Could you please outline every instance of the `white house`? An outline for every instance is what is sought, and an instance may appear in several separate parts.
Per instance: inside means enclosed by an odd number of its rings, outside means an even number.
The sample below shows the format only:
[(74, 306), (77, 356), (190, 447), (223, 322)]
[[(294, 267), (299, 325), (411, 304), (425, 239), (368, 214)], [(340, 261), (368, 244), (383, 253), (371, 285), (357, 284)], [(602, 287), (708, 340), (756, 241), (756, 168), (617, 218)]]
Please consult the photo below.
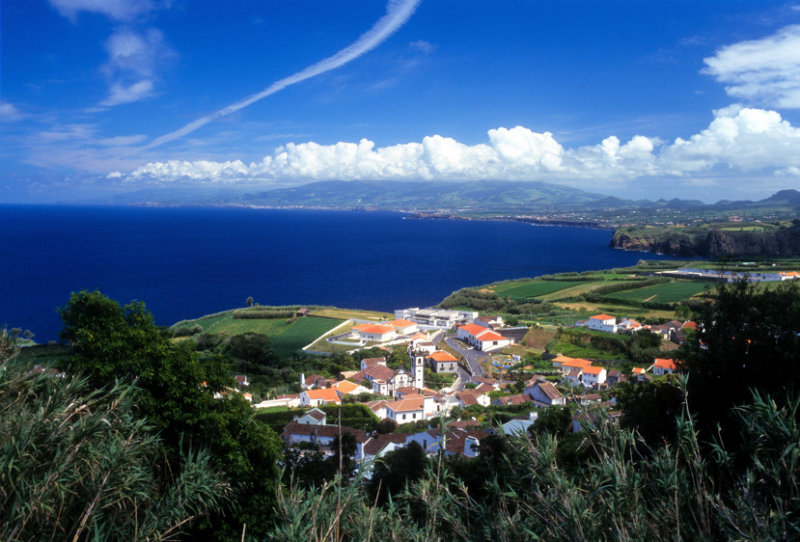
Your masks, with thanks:
[(511, 340), (503, 336), (488, 328), (473, 323), (461, 326), (457, 330), (457, 338), (461, 339), (481, 351), (488, 351), (503, 348), (511, 344)]
[(563, 405), (567, 402), (564, 397), (555, 387), (552, 383), (539, 381), (529, 381), (524, 391), (526, 395), (530, 396), (533, 401), (546, 406)]
[(459, 405), (461, 408), (465, 408), (475, 404), (486, 407), (490, 406), (491, 400), (488, 394), (485, 390), (471, 389), (473, 390), (468, 389), (455, 394), (459, 401)]
[(483, 351), (488, 351), (500, 349), (510, 345), (513, 341), (489, 329), (475, 336), (476, 349)]
[(303, 415), (295, 419), (296, 422), (301, 424), (322, 425), (326, 425), (326, 413), (318, 408), (315, 407), (307, 412)]
[(504, 322), (502, 316), (497, 315), (495, 316), (480, 316), (474, 319), (472, 323), (487, 328), (495, 329), (504, 326)]
[(396, 329), (390, 325), (365, 323), (357, 325), (352, 328), (352, 332), (355, 336), (363, 341), (368, 341), (381, 343), (390, 341), (396, 338)]
[(635, 320), (631, 319), (624, 319), (619, 323), (617, 327), (618, 331), (628, 333), (632, 333), (642, 328), (642, 324)]
[(473, 337), (480, 332), (486, 331), (487, 328), (471, 323), (457, 328), (457, 338), (464, 341), (469, 343), (472, 336)]
[(675, 361), (672, 359), (656, 358), (652, 367), (653, 373), (654, 375), (661, 376), (673, 373), (677, 371), (677, 367)]
[(458, 324), (470, 322), (479, 315), (477, 312), (469, 311), (460, 311), (437, 309), (431, 308), (425, 309), (413, 308), (395, 310), (395, 318), (409, 320), (425, 326), (444, 328), (451, 328)]
[(607, 377), (607, 372), (605, 368), (596, 366), (587, 366), (582, 369), (582, 382), (585, 387), (589, 388), (604, 383)]
[(397, 388), (405, 387), (409, 385), (409, 376), (402, 368), (396, 372), (381, 363), (377, 363), (360, 372), (352, 376), (351, 379), (356, 382), (368, 381), (372, 388), (372, 392), (379, 395), (392, 396)]
[(355, 460), (360, 462), (363, 458), (363, 446), (367, 439), (366, 435), (360, 430), (347, 427), (340, 427), (336, 425), (324, 425), (302, 424), (292, 420), (284, 429), (282, 436), (287, 447), (295, 446), (301, 443), (317, 444), (326, 454), (333, 454), (331, 446), (335, 440), (340, 434), (349, 434), (355, 436), (357, 448), (356, 449)]
[(426, 419), (424, 409), (424, 400), (422, 396), (421, 396), (386, 403), (386, 417), (394, 421), (399, 424), (414, 422)]
[(456, 373), (458, 369), (458, 360), (450, 354), (444, 351), (435, 351), (424, 358), (429, 367), (436, 373)]
[(316, 389), (304, 390), (300, 395), (300, 404), (303, 406), (319, 406), (329, 404), (340, 404), (341, 402), (336, 390), (332, 388), (324, 388), (320, 389)]
[(381, 420), (387, 417), (386, 410), (386, 406), (389, 401), (383, 400), (378, 400), (365, 403), (368, 408)]
[(414, 322), (400, 318), (390, 322), (386, 325), (392, 326), (395, 330), (398, 335), (411, 335), (417, 333), (419, 330), (418, 324)]
[(606, 332), (609, 333), (616, 333), (618, 329), (616, 317), (601, 313), (590, 317), (586, 325), (588, 327), (593, 330)]

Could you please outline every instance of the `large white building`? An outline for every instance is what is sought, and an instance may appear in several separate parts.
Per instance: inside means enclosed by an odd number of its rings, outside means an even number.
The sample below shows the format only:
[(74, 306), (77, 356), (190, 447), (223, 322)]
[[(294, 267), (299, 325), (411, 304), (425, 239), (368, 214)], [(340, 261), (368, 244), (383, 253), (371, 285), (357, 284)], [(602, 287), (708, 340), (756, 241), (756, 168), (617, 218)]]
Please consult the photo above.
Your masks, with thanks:
[(426, 326), (444, 328), (451, 328), (457, 325), (467, 323), (478, 317), (479, 313), (472, 311), (457, 311), (431, 308), (421, 309), (417, 307), (395, 310), (395, 316), (397, 319), (408, 320)]
[(593, 330), (606, 332), (609, 333), (617, 333), (617, 323), (615, 317), (605, 314), (596, 314), (598, 315), (591, 316), (586, 324), (587, 327)]

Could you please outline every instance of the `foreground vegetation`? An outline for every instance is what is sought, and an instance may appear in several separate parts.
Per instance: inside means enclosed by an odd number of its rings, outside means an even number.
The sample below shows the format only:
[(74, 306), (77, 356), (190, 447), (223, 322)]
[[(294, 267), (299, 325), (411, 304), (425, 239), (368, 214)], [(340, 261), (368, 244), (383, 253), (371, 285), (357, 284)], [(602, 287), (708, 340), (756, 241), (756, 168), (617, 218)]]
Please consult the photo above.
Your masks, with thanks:
[[(344, 438), (333, 459), (309, 454), (308, 460), (283, 452), (275, 431), (289, 414), (255, 415), (247, 403), (227, 388), (233, 385), (226, 359), (259, 355), (259, 339), (243, 334), (204, 350), (192, 341), (173, 343), (169, 333), (156, 327), (141, 302), (121, 306), (96, 292), (75, 293), (62, 311), (66, 349), (55, 372), (34, 373), (9, 333), (0, 334), (0, 458), (0, 533), (4, 539), (139, 539), (194, 538), (216, 540), (520, 540), (544, 538), (568, 540), (794, 539), (800, 537), (800, 400), (798, 396), (800, 352), (800, 290), (792, 283), (764, 289), (742, 283), (723, 286), (685, 305), (702, 329), (676, 355), (687, 378), (665, 378), (620, 388), (621, 420), (598, 411), (579, 417), (583, 430), (575, 434), (569, 409), (547, 409), (526, 435), (486, 437), (477, 458), (427, 457), (413, 446), (387, 454), (375, 466), (370, 480), (355, 473)], [(354, 405), (338, 412), (364, 428), (382, 430), (362, 407)], [(645, 339), (613, 346), (633, 351), (652, 347)]]

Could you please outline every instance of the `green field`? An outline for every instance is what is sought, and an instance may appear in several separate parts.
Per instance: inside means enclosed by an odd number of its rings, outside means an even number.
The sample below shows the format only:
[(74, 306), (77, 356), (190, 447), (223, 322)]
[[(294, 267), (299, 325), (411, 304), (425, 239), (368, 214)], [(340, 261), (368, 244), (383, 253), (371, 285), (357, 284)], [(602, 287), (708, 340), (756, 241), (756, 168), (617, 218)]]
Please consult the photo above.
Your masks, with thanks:
[(269, 336), (274, 350), (282, 358), (288, 357), (292, 354), (340, 324), (344, 320), (311, 316), (302, 317), (290, 322), (286, 319), (234, 319), (230, 311), (192, 321), (185, 321), (175, 325), (180, 327), (198, 325), (202, 328), (203, 333), (231, 336), (250, 332), (263, 334)]
[(575, 281), (551, 281), (537, 280), (533, 281), (502, 283), (493, 289), (495, 293), (502, 296), (520, 299), (526, 299), (533, 298), (559, 291), (568, 288), (577, 286)]
[(685, 300), (695, 295), (714, 288), (715, 284), (710, 282), (686, 281), (676, 281), (662, 284), (660, 284), (619, 292), (609, 295), (610, 299), (622, 302), (633, 302), (640, 303), (645, 302), (674, 303)]

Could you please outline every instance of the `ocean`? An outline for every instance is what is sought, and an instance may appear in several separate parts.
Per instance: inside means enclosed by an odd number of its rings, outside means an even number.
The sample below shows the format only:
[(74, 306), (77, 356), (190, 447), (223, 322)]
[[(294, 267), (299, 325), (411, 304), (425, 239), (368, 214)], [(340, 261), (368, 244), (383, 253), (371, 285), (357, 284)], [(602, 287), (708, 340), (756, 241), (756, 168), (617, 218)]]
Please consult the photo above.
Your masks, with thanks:
[(0, 325), (32, 330), (38, 343), (57, 339), (61, 324), (57, 309), (66, 303), (71, 292), (94, 288), (123, 304), (135, 299), (144, 301), (159, 325), (169, 325), (177, 321), (242, 306), (250, 295), (261, 305), (309, 304), (391, 311), (397, 308), (434, 305), (456, 289), (508, 279), (554, 273), (629, 266), (641, 259), (656, 259), (658, 255), (617, 251), (608, 247), (612, 231), (587, 228), (535, 226), (516, 222), (416, 219), (399, 213), (381, 212), (223, 208), (172, 208), (33, 206), (0, 205), (0, 244), (3, 256), (0, 268)]

